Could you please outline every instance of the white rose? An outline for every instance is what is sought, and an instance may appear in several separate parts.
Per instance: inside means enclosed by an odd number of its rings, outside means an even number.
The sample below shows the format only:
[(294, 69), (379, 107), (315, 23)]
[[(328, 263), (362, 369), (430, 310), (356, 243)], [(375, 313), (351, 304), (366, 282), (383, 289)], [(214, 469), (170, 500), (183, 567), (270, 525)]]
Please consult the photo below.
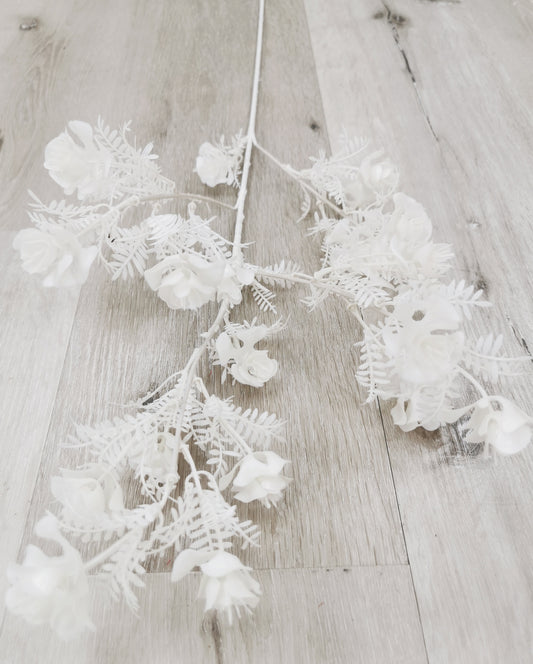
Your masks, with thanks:
[(225, 266), (223, 275), (217, 290), (217, 298), (219, 301), (226, 299), (233, 305), (241, 304), (242, 299), (242, 286), (251, 284), (254, 279), (254, 270), (248, 265), (240, 264), (233, 264), (228, 261)]
[(278, 367), (277, 361), (268, 357), (268, 350), (257, 350), (254, 346), (268, 334), (268, 328), (263, 325), (239, 329), (231, 334), (222, 331), (215, 342), (215, 346), (220, 364), (228, 369), (234, 379), (241, 383), (255, 387), (261, 387), (276, 374)]
[(23, 268), (30, 273), (46, 274), (42, 284), (46, 287), (71, 287), (81, 285), (86, 281), (91, 266), (98, 253), (97, 246), (82, 247), (75, 235), (68, 230), (57, 227), (51, 229), (47, 232), (32, 228), (21, 230), (15, 237), (13, 243), (14, 249), (20, 252), (23, 263)]
[(394, 315), (403, 325), (409, 325), (413, 321), (419, 322), (423, 326), (432, 330), (445, 330), (454, 331), (459, 327), (463, 319), (461, 310), (455, 306), (439, 292), (420, 294), (416, 291), (411, 289), (405, 289), (393, 299)]
[(443, 425), (455, 422), (471, 408), (469, 407), (460, 409), (450, 408), (444, 395), (442, 395), (442, 405), (436, 412), (433, 407), (431, 411), (428, 415), (427, 408), (428, 399), (424, 388), (414, 391), (406, 402), (403, 398), (397, 399), (396, 403), (391, 410), (391, 414), (393, 418), (393, 422), (404, 431), (408, 432), (420, 426), (430, 431), (434, 431)]
[(398, 193), (393, 196), (394, 209), (386, 227), (386, 231), (392, 251), (406, 261), (413, 260), (419, 250), (430, 242), (432, 231), (432, 224), (422, 205), (415, 200), (402, 193)]
[(128, 462), (135, 471), (136, 475), (144, 479), (142, 491), (147, 488), (157, 493), (162, 488), (160, 485), (174, 486), (180, 480), (173, 459), (173, 451), (178, 442), (175, 436), (167, 431), (161, 432), (157, 431), (149, 436), (141, 435), (136, 444), (128, 455)]
[(245, 503), (258, 500), (267, 507), (277, 503), (282, 496), (282, 491), (290, 484), (291, 479), (281, 475), (283, 468), (288, 462), (271, 451), (259, 451), (246, 456), (240, 464), (238, 473), (233, 481), (233, 489), (236, 499)]
[(224, 260), (209, 261), (202, 257), (194, 254), (179, 254), (179, 255), (167, 257), (144, 273), (145, 281), (171, 309), (196, 309), (216, 298), (217, 289), (224, 271)]
[(27, 547), (22, 565), (10, 565), (7, 570), (8, 579), (11, 585), (6, 594), (5, 601), (7, 607), (11, 612), (24, 618), (32, 625), (48, 624), (64, 640), (76, 637), (86, 629), (94, 630), (94, 626), (88, 615), (89, 597), (89, 588), (86, 574), (80, 554), (60, 534), (55, 517), (47, 516), (37, 523), (35, 531), (39, 536), (54, 540), (61, 545), (63, 551), (61, 556), (49, 557), (38, 547), (31, 545)]
[(123, 510), (124, 506), (122, 490), (114, 474), (107, 469), (97, 464), (92, 464), (83, 470), (61, 470), (62, 476), (54, 476), (51, 480), (51, 491), (54, 497), (62, 504), (65, 515), (72, 520), (92, 523), (97, 522), (103, 515)]
[[(508, 400), (501, 396), (484, 398), (478, 401), (467, 424), (469, 431), (466, 437), (466, 441), (473, 444), (485, 442), (485, 444), (492, 447), (499, 453), (503, 455), (509, 455), (517, 453), (524, 449), (531, 441), (533, 430), (533, 419)], [(497, 404), (495, 409), (491, 402)]]
[(250, 574), (250, 568), (244, 566), (237, 557), (223, 550), (211, 551), (199, 551), (188, 549), (181, 552), (177, 557), (174, 563), (171, 577), (171, 581), (178, 581), (191, 571), (198, 564), (203, 574), (199, 590), (198, 597), (205, 600), (205, 611), (213, 609), (227, 612), (231, 623), (234, 608), (238, 615), (241, 608), (248, 610), (257, 605), (261, 591), (259, 584)]
[(277, 361), (268, 357), (268, 351), (253, 349), (246, 351), (244, 349), (234, 357), (234, 364), (230, 367), (230, 372), (235, 380), (242, 384), (249, 385), (257, 388), (261, 387), (276, 374), (278, 367)]
[(234, 160), (220, 149), (208, 142), (204, 142), (199, 149), (199, 153), (196, 160), (196, 166), (195, 171), (198, 175), (203, 183), (210, 187), (213, 187), (220, 183), (231, 184), (233, 179)]
[(350, 209), (358, 209), (365, 208), (393, 192), (398, 182), (398, 171), (390, 159), (381, 159), (382, 153), (378, 152), (366, 157), (362, 162), (357, 177), (353, 180), (344, 183), (345, 208)]
[(446, 333), (436, 333), (427, 326), (419, 324), (415, 321), (402, 328), (384, 328), (383, 336), (386, 352), (400, 380), (416, 385), (429, 385), (437, 383), (445, 379), (454, 368), (461, 355), (464, 344), (464, 336), (462, 332)]
[(45, 158), (44, 167), (48, 170), (50, 175), (64, 190), (67, 195), (72, 195), (77, 188), (79, 201), (88, 198), (104, 198), (110, 194), (110, 186), (107, 179), (112, 161), (112, 157), (109, 152), (94, 142), (92, 126), (82, 121), (72, 121), (68, 123), (69, 132), (65, 131), (48, 143), (45, 149)]

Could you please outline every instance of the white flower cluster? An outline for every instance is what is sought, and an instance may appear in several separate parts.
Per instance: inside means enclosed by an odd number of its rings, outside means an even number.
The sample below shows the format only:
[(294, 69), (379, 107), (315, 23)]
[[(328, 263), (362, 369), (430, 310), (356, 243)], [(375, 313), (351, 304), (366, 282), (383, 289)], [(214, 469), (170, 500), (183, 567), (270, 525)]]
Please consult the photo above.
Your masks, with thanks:
[[(100, 123), (94, 128), (78, 120), (46, 147), (45, 167), (67, 195), (76, 194), (83, 206), (60, 201), (45, 205), (34, 197), (30, 218), (36, 227), (20, 231), (14, 242), (27, 272), (42, 275), (44, 286), (80, 286), (97, 256), (115, 279), (138, 275), (173, 310), (195, 310), (216, 299), (219, 313), (183, 369), (137, 404), (136, 412), (91, 426), (77, 426), (75, 441), (86, 450), (87, 462), (78, 469), (64, 469), (50, 482), (59, 516), (48, 515), (37, 524), (36, 534), (59, 543), (63, 554), (51, 558), (31, 545), (21, 565), (10, 566), (6, 604), (11, 611), (36, 624), (47, 623), (64, 639), (94, 628), (89, 616), (87, 570), (95, 570), (116, 597), (121, 597), (134, 609), (146, 558), (175, 548), (172, 581), (178, 581), (197, 566), (202, 572), (199, 594), (208, 609), (222, 610), (231, 618), (256, 606), (261, 592), (248, 567), (227, 550), (237, 541), (244, 547), (257, 544), (258, 530), (250, 521), (241, 521), (229, 499), (244, 503), (258, 501), (267, 508), (277, 505), (291, 481), (283, 472), (289, 462), (273, 450), (284, 443), (281, 421), (273, 414), (242, 408), (209, 393), (198, 372), (204, 353), (234, 382), (261, 389), (278, 372), (278, 362), (257, 345), (282, 328), (280, 324), (234, 323), (229, 318), (248, 288), (260, 311), (274, 311), (272, 287), (310, 286), (309, 307), (317, 306), (330, 295), (341, 297), (363, 330), (357, 379), (368, 391), (368, 399), (393, 400), (392, 418), (406, 432), (420, 426), (432, 430), (465, 416), (466, 441), (506, 455), (524, 450), (533, 436), (533, 419), (501, 395), (489, 394), (479, 380), (515, 372), (523, 358), (503, 358), (498, 354), (502, 339), (491, 334), (473, 341), (467, 337), (465, 322), (475, 308), (487, 306), (480, 291), (462, 282), (444, 282), (453, 255), (449, 245), (434, 242), (432, 224), (423, 206), (397, 189), (398, 171), (382, 153), (366, 154), (364, 145), (348, 141), (340, 154), (328, 159), (322, 154), (308, 170), (298, 172), (283, 165), (250, 137), (235, 136), (231, 145), (203, 143), (195, 167), (205, 185), (239, 185), (240, 167), (243, 171), (233, 242), (219, 235), (189, 202), (186, 216), (160, 212), (161, 202), (187, 195), (174, 194), (175, 184), (160, 175), (150, 145), (139, 151), (127, 142), (127, 127), (113, 132)], [(305, 188), (308, 213), (313, 196), (316, 203), (314, 232), (324, 233), (322, 267), (310, 276), (289, 259), (265, 268), (245, 263), (240, 239), (249, 157), (253, 144)], [(120, 485), (124, 474), (132, 472), (139, 484), (143, 503), (127, 505)], [(67, 538), (103, 543), (103, 550), (85, 563)], [(465, 406), (457, 401), (465, 380), (480, 393), (478, 398)], [(124, 217), (148, 204), (142, 223), (132, 227)], [(161, 388), (172, 379), (170, 390)]]
[[(255, 278), (256, 267), (244, 262), (240, 244), (229, 242), (210, 227), (213, 220), (198, 216), (195, 202), (188, 203), (186, 216), (159, 212), (159, 202), (172, 199), (175, 185), (158, 174), (150, 146), (138, 152), (126, 141), (126, 128), (119, 132), (72, 121), (67, 130), (48, 144), (45, 151), (45, 167), (67, 195), (77, 194), (82, 206), (60, 201), (45, 205), (35, 198), (30, 216), (36, 227), (20, 231), (14, 242), (27, 272), (44, 275), (44, 286), (78, 286), (86, 281), (92, 263), (98, 256), (115, 279), (142, 275), (147, 285), (173, 310), (195, 310), (216, 299), (221, 304), (217, 320), (171, 388), (153, 401), (155, 391), (134, 415), (76, 429), (77, 442), (86, 450), (88, 462), (78, 469), (64, 469), (50, 481), (59, 516), (48, 516), (38, 527), (37, 534), (55, 539), (63, 548), (63, 555), (52, 559), (31, 545), (22, 564), (9, 569), (11, 586), (6, 598), (8, 609), (34, 623), (48, 623), (62, 638), (70, 638), (93, 626), (88, 617), (87, 569), (96, 569), (116, 597), (121, 597), (134, 609), (138, 606), (134, 588), (141, 586), (146, 557), (186, 543), (190, 547), (177, 555), (172, 576), (175, 582), (197, 565), (203, 573), (198, 596), (205, 600), (205, 609), (223, 610), (230, 617), (255, 606), (262, 591), (238, 558), (226, 551), (237, 538), (244, 547), (257, 544), (258, 530), (250, 521), (240, 521), (222, 492), (240, 503), (258, 501), (268, 508), (278, 503), (291, 480), (282, 473), (288, 462), (270, 448), (282, 442), (281, 423), (273, 414), (241, 409), (208, 393), (196, 370), (202, 352), (210, 351), (212, 361), (242, 384), (260, 388), (277, 373), (278, 365), (265, 351), (255, 346), (281, 326), (230, 323), (231, 310), (242, 301), (244, 288), (262, 292)], [(238, 135), (230, 146), (202, 144), (196, 170), (204, 183), (238, 185), (244, 142)], [(120, 482), (124, 473), (132, 471), (140, 484), (141, 494), (148, 502), (126, 506)], [(108, 544), (104, 550), (84, 564), (79, 553), (64, 537)], [(143, 221), (133, 227), (126, 217), (134, 208), (150, 207)], [(205, 456), (205, 469), (198, 469), (189, 449), (196, 445)], [(178, 472), (178, 463), (190, 469), (182, 478)]]
[[(309, 171), (302, 171), (297, 177), (316, 186), (321, 214), (316, 214), (314, 232), (323, 232), (323, 267), (310, 279), (311, 295), (306, 302), (314, 308), (331, 293), (342, 297), (363, 328), (363, 341), (359, 342), (361, 360), (356, 379), (369, 391), (368, 402), (378, 397), (396, 402), (391, 412), (395, 423), (407, 432), (420, 426), (430, 430), (455, 421), (469, 412), (467, 443), (484, 443), (499, 453), (510, 454), (520, 451), (532, 439), (532, 419), (501, 396), (488, 394), (472, 373), (478, 371), (481, 377), (491, 374), (514, 373), (517, 362), (531, 358), (502, 358), (496, 353), (500, 343), (469, 342), (463, 320), (471, 317), (473, 308), (490, 306), (482, 298), (482, 291), (461, 282), (444, 282), (443, 277), (450, 270), (453, 253), (449, 245), (432, 241), (432, 224), (422, 205), (404, 193), (395, 193), (397, 170), (379, 152), (364, 157), (364, 148), (356, 149), (353, 141), (339, 156), (327, 159), (322, 155)], [(469, 381), (480, 393), (480, 399), (466, 407), (456, 404), (463, 380)], [(324, 196), (342, 207), (334, 218), (325, 213)]]

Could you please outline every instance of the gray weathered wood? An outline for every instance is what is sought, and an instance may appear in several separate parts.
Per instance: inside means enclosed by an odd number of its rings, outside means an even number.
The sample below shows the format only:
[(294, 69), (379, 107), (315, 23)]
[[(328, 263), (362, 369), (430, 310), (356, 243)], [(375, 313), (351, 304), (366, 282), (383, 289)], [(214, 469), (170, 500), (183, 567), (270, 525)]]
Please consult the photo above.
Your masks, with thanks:
[(75, 662), (79, 664), (115, 664), (156, 661), (162, 664), (222, 664), (236, 662), (259, 664), (286, 663), (327, 664), (421, 664), (426, 661), (409, 571), (406, 566), (333, 569), (271, 570), (257, 573), (265, 593), (253, 616), (243, 617), (239, 623), (231, 627), (224, 616), (211, 613), (202, 618), (202, 606), (195, 600), (199, 575), (190, 575), (178, 585), (170, 583), (168, 574), (149, 574), (146, 578), (146, 587), (141, 596), (140, 615), (149, 619), (149, 623), (140, 620), (122, 606), (104, 602), (101, 594), (94, 593), (94, 616), (99, 631), (76, 642), (62, 643), (46, 628), (33, 628), (30, 638), (20, 640), (20, 624), (11, 615), (6, 618), (0, 664), (34, 664), (36, 651), (40, 662)]
[[(2, 406), (2, 423), (0, 481), (0, 522), (3, 535), (0, 550), (0, 593), (3, 598), (6, 587), (4, 570), (7, 564), (14, 561), (18, 552), (41, 460), (42, 449), (46, 438), (77, 303), (78, 291), (66, 293), (45, 291), (40, 282), (21, 272), (19, 259), (11, 247), (14, 233), (2, 231), (0, 235), (0, 263), (2, 267), (2, 278), (0, 282), (0, 377), (0, 402)], [(0, 610), (0, 616), (4, 611), (3, 601)], [(33, 394), (28, 396), (29, 385)]]

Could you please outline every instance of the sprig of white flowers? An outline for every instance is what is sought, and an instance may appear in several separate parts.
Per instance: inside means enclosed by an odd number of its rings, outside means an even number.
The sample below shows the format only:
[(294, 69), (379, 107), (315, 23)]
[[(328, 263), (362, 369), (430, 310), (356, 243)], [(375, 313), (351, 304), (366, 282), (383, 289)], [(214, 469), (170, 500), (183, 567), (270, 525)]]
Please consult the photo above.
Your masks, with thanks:
[[(513, 373), (530, 358), (503, 358), (498, 353), (502, 340), (491, 335), (470, 342), (463, 324), (475, 308), (489, 306), (471, 285), (443, 281), (453, 256), (450, 246), (432, 241), (432, 224), (421, 204), (397, 190), (398, 170), (381, 152), (369, 152), (365, 143), (346, 140), (339, 155), (318, 155), (309, 169), (298, 171), (282, 163), (256, 142), (254, 131), (261, 55), (263, 8), (261, 4), (250, 121), (246, 137), (239, 134), (229, 144), (201, 144), (195, 170), (207, 186), (222, 184), (239, 187), (234, 238), (230, 242), (212, 228), (217, 219), (198, 216), (196, 201), (216, 199), (177, 193), (175, 184), (160, 174), (151, 144), (140, 150), (128, 141), (128, 125), (117, 131), (76, 121), (45, 147), (45, 167), (67, 195), (77, 195), (80, 205), (63, 200), (45, 204), (33, 195), (30, 214), (34, 227), (20, 231), (13, 242), (28, 272), (41, 275), (45, 286), (68, 287), (84, 284), (95, 259), (101, 261), (114, 279), (138, 276), (173, 310), (195, 309), (217, 299), (220, 311), (183, 368), (139, 404), (136, 412), (93, 426), (77, 426), (75, 444), (85, 448), (88, 461), (77, 469), (65, 469), (52, 479), (52, 492), (59, 507), (57, 515), (48, 514), (36, 525), (36, 534), (59, 543), (63, 554), (51, 558), (31, 544), (21, 565), (10, 566), (7, 608), (35, 624), (47, 623), (64, 639), (93, 628), (88, 603), (88, 571), (105, 577), (113, 594), (137, 609), (135, 589), (141, 585), (147, 559), (175, 551), (171, 579), (177, 582), (197, 566), (203, 574), (199, 593), (206, 608), (239, 614), (256, 606), (261, 590), (248, 569), (229, 549), (237, 539), (243, 548), (257, 545), (258, 531), (250, 521), (240, 521), (230, 500), (247, 503), (258, 499), (266, 508), (277, 504), (291, 480), (284, 473), (288, 462), (272, 449), (284, 445), (281, 421), (274, 415), (245, 410), (208, 392), (197, 368), (204, 353), (234, 381), (259, 389), (277, 374), (278, 362), (257, 345), (282, 328), (282, 323), (232, 322), (230, 316), (248, 288), (261, 311), (274, 311), (273, 289), (303, 284), (310, 290), (305, 302), (312, 310), (332, 294), (342, 299), (362, 330), (357, 380), (368, 390), (368, 399), (394, 400), (392, 412), (395, 423), (407, 432), (419, 426), (431, 430), (465, 417), (466, 441), (506, 455), (521, 451), (532, 439), (533, 419), (501, 395), (488, 393), (479, 380)], [(290, 259), (265, 268), (244, 262), (241, 240), (248, 173), (253, 148), (261, 151), (303, 187), (305, 218), (315, 206), (313, 233), (323, 234), (321, 267), (313, 274), (306, 274)], [(131, 470), (141, 487), (143, 503), (125, 506), (121, 482)], [(71, 540), (101, 542), (103, 550), (85, 562)], [(458, 403), (461, 381), (467, 380), (479, 393), (478, 399), (466, 405)], [(161, 207), (176, 198), (189, 199), (186, 216), (161, 212)], [(133, 227), (128, 221), (134, 208), (143, 212), (143, 221)], [(178, 461), (188, 470), (179, 476)]]

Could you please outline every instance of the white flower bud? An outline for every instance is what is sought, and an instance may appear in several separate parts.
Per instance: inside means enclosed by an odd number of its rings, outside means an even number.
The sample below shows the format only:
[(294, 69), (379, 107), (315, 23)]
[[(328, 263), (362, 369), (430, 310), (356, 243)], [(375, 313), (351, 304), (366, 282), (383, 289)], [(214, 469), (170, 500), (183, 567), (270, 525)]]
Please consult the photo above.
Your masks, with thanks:
[(110, 195), (110, 185), (107, 179), (112, 161), (112, 157), (108, 151), (95, 143), (92, 126), (82, 121), (72, 121), (68, 123), (69, 132), (65, 131), (48, 143), (45, 149), (45, 158), (44, 167), (48, 170), (50, 175), (63, 189), (68, 196), (76, 192), (80, 201), (89, 198), (96, 199), (102, 199)]
[(199, 149), (199, 153), (196, 160), (196, 167), (195, 171), (198, 175), (203, 183), (210, 187), (214, 187), (218, 184), (232, 184), (234, 177), (234, 160), (222, 150), (208, 142), (204, 142)]
[(271, 451), (259, 451), (246, 455), (240, 464), (238, 473), (233, 481), (233, 488), (235, 492), (235, 498), (245, 503), (258, 500), (267, 507), (277, 503), (282, 496), (282, 491), (290, 484), (291, 479), (280, 474), (288, 462)]
[(217, 289), (224, 271), (225, 264), (223, 260), (209, 261), (202, 257), (195, 254), (181, 254), (174, 256), (169, 256), (153, 267), (145, 271), (144, 276), (147, 283), (171, 309), (196, 309), (216, 298)]
[(75, 235), (65, 229), (57, 227), (51, 228), (48, 232), (34, 228), (22, 229), (15, 237), (13, 243), (14, 249), (20, 252), (23, 263), (23, 268), (30, 273), (46, 274), (42, 284), (46, 287), (72, 287), (80, 285), (86, 281), (91, 266), (98, 253), (97, 246), (82, 247)]
[[(529, 416), (507, 399), (499, 396), (483, 398), (477, 402), (467, 425), (469, 431), (466, 437), (466, 441), (473, 444), (485, 442), (489, 446), (495, 449), (499, 454), (508, 455), (518, 453), (526, 447), (531, 440), (533, 432), (533, 418)], [(495, 409), (491, 402), (497, 404)]]
[(62, 556), (49, 557), (39, 548), (33, 545), (27, 547), (22, 565), (9, 565), (7, 575), (11, 586), (7, 591), (5, 600), (7, 608), (14, 614), (24, 618), (33, 625), (48, 624), (64, 640), (76, 637), (86, 629), (94, 630), (94, 626), (88, 615), (89, 597), (89, 588), (86, 574), (80, 554), (60, 534), (55, 517), (47, 516), (38, 522), (35, 531), (40, 536), (54, 540), (60, 544), (63, 550)]

